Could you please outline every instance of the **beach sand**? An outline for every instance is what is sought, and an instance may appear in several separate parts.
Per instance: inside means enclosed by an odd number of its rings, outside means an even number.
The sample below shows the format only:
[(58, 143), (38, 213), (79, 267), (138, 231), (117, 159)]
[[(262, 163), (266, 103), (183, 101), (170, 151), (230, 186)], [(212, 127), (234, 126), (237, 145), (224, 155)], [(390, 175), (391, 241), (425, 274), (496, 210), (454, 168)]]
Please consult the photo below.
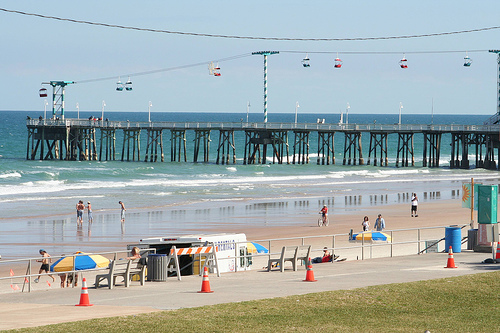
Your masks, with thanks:
[[(312, 245), (313, 249), (311, 257), (319, 256), (323, 247), (330, 247), (341, 248), (335, 253), (350, 260), (389, 256), (392, 250), (393, 255), (401, 255), (414, 254), (423, 249), (424, 244), (396, 245), (391, 249), (387, 246), (376, 246), (369, 252), (342, 248), (358, 245), (348, 241), (348, 235), (351, 230), (356, 233), (361, 231), (361, 223), (365, 215), (369, 216), (372, 229), (377, 215), (381, 212), (386, 222), (386, 232), (390, 234), (392, 230), (398, 230), (420, 228), (443, 227), (454, 225), (464, 225), (470, 223), (470, 210), (462, 208), (460, 199), (427, 201), (419, 205), (419, 217), (411, 217), (409, 203), (399, 204), (378, 205), (354, 208), (341, 214), (329, 214), (330, 223), (328, 227), (317, 227), (317, 220), (319, 216), (316, 212), (308, 215), (299, 215), (282, 213), (281, 218), (289, 222), (281, 226), (272, 225), (264, 226), (258, 222), (269, 217), (254, 215), (245, 223), (233, 223), (229, 221), (210, 228), (188, 230), (187, 234), (240, 233), (245, 233), (248, 241), (257, 241), (269, 248), (272, 253), (278, 253), (283, 245), (294, 245), (305, 244)], [(142, 236), (139, 234), (129, 240), (114, 241), (94, 239), (86, 244), (87, 252), (93, 253), (111, 251), (124, 251), (128, 244), (138, 243)], [(27, 267), (26, 261), (22, 263), (6, 263), (8, 257), (4, 256), (0, 263), (0, 277), (8, 277), (11, 269), (18, 275), (25, 274)], [(394, 242), (416, 241), (418, 236), (416, 229), (409, 231), (396, 231), (392, 232)], [(434, 228), (420, 230), (420, 240), (439, 239), (444, 238), (444, 228)], [(57, 249), (58, 244), (38, 244), (29, 243), (16, 246), (44, 247), (50, 245)], [(267, 262), (267, 255), (260, 258), (254, 258), (254, 265), (258, 266)], [(63, 251), (51, 250), (50, 254), (54, 256), (63, 255)], [(32, 272), (38, 272), (39, 264), (33, 263)], [(462, 229), (462, 235), (466, 235), (468, 227)], [(289, 240), (269, 241), (271, 239), (282, 239), (289, 238)], [(36, 251), (31, 258), (38, 258)], [(157, 236), (166, 236), (170, 234), (158, 234)], [(440, 250), (444, 250), (444, 244), (441, 244)], [(50, 282), (50, 277), (44, 277)], [(256, 225), (251, 225), (254, 220)]]

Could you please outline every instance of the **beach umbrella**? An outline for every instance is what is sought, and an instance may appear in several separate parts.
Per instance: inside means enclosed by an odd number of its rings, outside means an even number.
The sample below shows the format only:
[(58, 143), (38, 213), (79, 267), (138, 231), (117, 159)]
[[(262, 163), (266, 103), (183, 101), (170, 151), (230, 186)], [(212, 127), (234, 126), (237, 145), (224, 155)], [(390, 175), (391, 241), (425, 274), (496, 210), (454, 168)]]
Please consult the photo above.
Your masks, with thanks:
[[(101, 255), (93, 254), (88, 254), (81, 252), (76, 252), (75, 255), (67, 256), (63, 257), (59, 259), (50, 266), (50, 270), (54, 272), (59, 272), (77, 270), (81, 270), (97, 268), (101, 268), (108, 267), (110, 260)], [(72, 265), (74, 261), (75, 266)]]
[(252, 242), (247, 242), (247, 249), (248, 253), (267, 253), (269, 252), (267, 248), (258, 243)]
[(383, 232), (377, 231), (366, 231), (361, 233), (353, 234), (352, 237), (351, 241), (352, 240), (362, 241), (364, 238), (364, 241), (391, 241), (391, 236)]

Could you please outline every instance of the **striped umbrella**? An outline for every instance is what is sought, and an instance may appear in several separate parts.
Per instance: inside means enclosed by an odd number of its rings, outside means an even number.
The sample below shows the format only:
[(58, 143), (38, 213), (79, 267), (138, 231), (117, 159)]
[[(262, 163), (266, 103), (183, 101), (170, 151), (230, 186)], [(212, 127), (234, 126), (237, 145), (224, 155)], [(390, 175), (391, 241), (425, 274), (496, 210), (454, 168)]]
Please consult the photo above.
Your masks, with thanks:
[(258, 243), (252, 242), (247, 242), (247, 249), (248, 253), (267, 253), (269, 252), (267, 248)]
[(100, 255), (92, 254), (88, 254), (81, 252), (76, 252), (75, 255), (67, 256), (63, 257), (59, 259), (50, 266), (50, 270), (54, 272), (60, 272), (76, 270), (83, 270), (87, 269), (108, 267), (110, 260)]

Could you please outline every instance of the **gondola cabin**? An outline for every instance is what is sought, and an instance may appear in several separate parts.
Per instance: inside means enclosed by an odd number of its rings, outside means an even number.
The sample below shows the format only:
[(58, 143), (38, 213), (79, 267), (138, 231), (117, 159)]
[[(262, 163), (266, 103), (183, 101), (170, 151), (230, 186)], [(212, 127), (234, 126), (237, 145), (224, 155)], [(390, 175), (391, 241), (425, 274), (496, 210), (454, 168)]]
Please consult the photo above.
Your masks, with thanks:
[(405, 59), (405, 54), (402, 59), (401, 59), (399, 63), (401, 68), (404, 69), (408, 68), (407, 61), (406, 57)]
[(125, 90), (127, 91), (131, 91), (133, 90), (132, 85), (132, 81), (130, 80), (130, 76), (125, 84)]
[(302, 61), (303, 68), (304, 67), (306, 68), (310, 67), (310, 63), (309, 62), (310, 60), (307, 55), (306, 56)]
[(341, 59), (337, 57), (336, 59), (335, 57), (334, 64), (334, 68), (340, 68), (342, 67), (342, 63), (343, 63)]
[(464, 62), (463, 66), (466, 67), (470, 67), (472, 63), (472, 60), (467, 54), (464, 58)]
[(47, 97), (47, 89), (45, 88), (41, 88), (39, 91), (39, 96), (42, 97)]
[(116, 89), (116, 91), (123, 91), (124, 87), (124, 86), (120, 79), (119, 79), (116, 84), (117, 84)]

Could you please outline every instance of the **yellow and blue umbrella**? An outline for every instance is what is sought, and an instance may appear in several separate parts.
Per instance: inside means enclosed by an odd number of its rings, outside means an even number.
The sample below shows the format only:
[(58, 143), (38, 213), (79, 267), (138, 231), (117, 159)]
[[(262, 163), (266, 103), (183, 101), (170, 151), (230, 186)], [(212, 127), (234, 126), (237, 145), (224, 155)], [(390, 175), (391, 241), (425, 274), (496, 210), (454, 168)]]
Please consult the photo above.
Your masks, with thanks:
[(247, 242), (247, 249), (248, 253), (267, 253), (269, 252), (267, 248), (258, 243), (252, 242)]
[(391, 236), (383, 232), (377, 231), (366, 231), (361, 233), (353, 234), (352, 237), (351, 241), (352, 240), (362, 241), (364, 238), (364, 241), (386, 241), (390, 242), (391, 240)]
[(54, 272), (60, 272), (76, 270), (82, 270), (96, 268), (101, 268), (108, 267), (110, 261), (103, 256), (94, 254), (88, 254), (81, 252), (76, 252), (75, 255), (68, 256), (60, 258), (50, 266), (50, 270)]

